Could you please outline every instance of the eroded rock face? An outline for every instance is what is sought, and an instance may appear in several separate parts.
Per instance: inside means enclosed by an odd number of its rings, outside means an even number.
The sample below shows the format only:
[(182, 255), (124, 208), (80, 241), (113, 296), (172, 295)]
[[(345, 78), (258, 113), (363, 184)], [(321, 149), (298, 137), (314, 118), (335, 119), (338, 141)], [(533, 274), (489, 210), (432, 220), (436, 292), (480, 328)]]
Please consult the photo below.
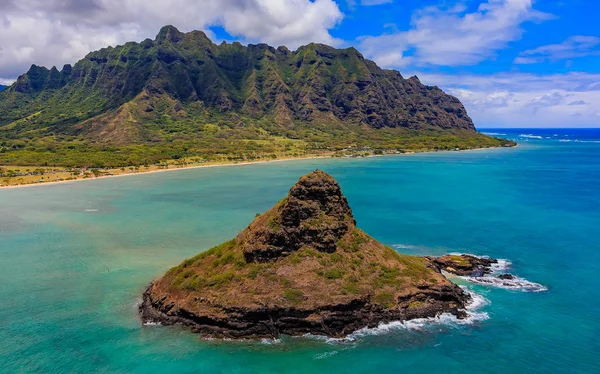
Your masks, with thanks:
[(290, 190), (288, 198), (279, 206), (274, 214), (268, 216), (267, 222), (259, 221), (240, 234), (239, 239), (244, 241), (243, 249), (245, 258), (249, 262), (256, 261), (260, 262), (269, 261), (280, 256), (284, 256), (305, 246), (311, 246), (319, 251), (333, 253), (339, 240), (355, 226), (355, 221), (347, 201), (343, 195), (339, 184), (329, 175), (321, 171), (317, 171), (304, 177)]
[(363, 327), (375, 327), (381, 323), (431, 317), (447, 312), (461, 318), (466, 316), (465, 308), (471, 296), (443, 276), (440, 270), (429, 259), (403, 255), (383, 245), (357, 228), (350, 207), (337, 182), (325, 172), (315, 171), (303, 177), (291, 189), (287, 197), (270, 210), (259, 216), (234, 239), (199, 255), (170, 270), (146, 289), (140, 311), (143, 321), (165, 324), (182, 324), (203, 335), (213, 337), (248, 338), (276, 337), (281, 334), (302, 335), (307, 333), (337, 337), (345, 336)]
[[(460, 288), (454, 285), (447, 285), (436, 288), (423, 287), (419, 292), (400, 298), (395, 308), (389, 308), (372, 302), (369, 297), (356, 298), (342, 303), (329, 305), (319, 308), (291, 308), (281, 305), (254, 307), (243, 306), (235, 307), (219, 307), (219, 313), (199, 314), (187, 308), (181, 308), (174, 302), (168, 302), (166, 298), (155, 299), (152, 285), (145, 290), (139, 310), (143, 321), (165, 325), (181, 325), (189, 327), (192, 331), (213, 338), (255, 339), (270, 338), (277, 338), (281, 335), (301, 336), (308, 334), (341, 338), (365, 327), (372, 328), (384, 323), (422, 318), (434, 317), (443, 313), (448, 313), (463, 319), (467, 314), (463, 306), (471, 300)], [(210, 302), (206, 299), (199, 302)]]

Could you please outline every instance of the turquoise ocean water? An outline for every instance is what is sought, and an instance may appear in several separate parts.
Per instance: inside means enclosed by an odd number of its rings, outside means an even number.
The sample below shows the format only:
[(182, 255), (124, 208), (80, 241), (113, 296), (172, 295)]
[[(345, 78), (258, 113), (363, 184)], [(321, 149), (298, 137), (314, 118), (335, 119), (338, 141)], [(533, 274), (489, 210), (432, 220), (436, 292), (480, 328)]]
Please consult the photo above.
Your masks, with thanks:
[[(402, 372), (453, 373), (600, 373), (600, 130), (488, 130), (520, 141), (518, 148), (354, 159), (311, 160), (233, 167), (199, 169), (27, 188), (0, 190), (0, 372), (215, 373), (327, 372), (334, 373)], [(317, 168), (325, 170), (338, 179), (351, 204), (360, 227), (379, 240), (409, 254), (439, 255), (451, 252), (467, 252), (510, 260), (513, 273), (548, 287), (548, 291), (535, 293), (464, 284), (487, 300), (474, 313), (469, 325), (446, 319), (397, 325), (356, 334), (352, 340), (336, 341), (314, 338), (284, 338), (279, 342), (234, 342), (206, 341), (178, 327), (141, 326), (135, 307), (146, 284), (175, 264), (234, 236), (260, 212), (265, 211), (281, 198), (301, 175)]]

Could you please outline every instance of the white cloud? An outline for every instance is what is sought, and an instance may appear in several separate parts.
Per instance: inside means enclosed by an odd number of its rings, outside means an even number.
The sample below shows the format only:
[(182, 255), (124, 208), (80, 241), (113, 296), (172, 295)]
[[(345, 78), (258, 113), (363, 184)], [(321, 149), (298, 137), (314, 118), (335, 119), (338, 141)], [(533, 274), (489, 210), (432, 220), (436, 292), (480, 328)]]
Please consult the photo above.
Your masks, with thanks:
[(521, 25), (528, 21), (541, 21), (553, 17), (533, 9), (532, 0), (488, 0), (479, 5), (476, 11), (469, 12), (462, 3), (450, 8), (428, 7), (415, 12), (412, 17), (411, 30), (361, 38), (361, 47), (364, 53), (380, 64), (388, 67), (432, 65), (451, 66), (474, 65), (481, 61), (495, 57), (496, 51), (506, 47), (509, 42), (520, 39), (523, 33)]
[(395, 1), (393, 0), (345, 0), (348, 6), (351, 10), (355, 10), (357, 3), (363, 6), (372, 6), (385, 4), (392, 3)]
[(75, 62), (89, 52), (110, 45), (154, 37), (162, 25), (171, 24), (187, 32), (195, 29), (206, 30), (212, 26), (222, 26), (231, 34), (248, 42), (266, 42), (275, 46), (286, 45), (291, 48), (313, 41), (335, 45), (341, 43), (328, 32), (342, 20), (343, 15), (334, 0), (172, 0), (168, 1), (160, 0), (0, 0), (0, 80), (9, 80), (26, 71), (31, 63), (49, 66)]
[(361, 0), (361, 5), (368, 6), (385, 4), (386, 3), (391, 3), (395, 0)]
[(597, 115), (600, 111), (600, 74), (576, 73), (547, 75), (543, 76), (523, 73), (500, 73), (489, 75), (457, 75), (435, 74), (419, 74), (419, 78), (426, 84), (435, 84), (462, 100), (477, 127), (598, 127), (600, 120)]
[(517, 64), (529, 64), (542, 63), (548, 61), (555, 61), (567, 59), (571, 59), (595, 55), (600, 55), (600, 38), (592, 36), (585, 36), (580, 35), (571, 37), (559, 44), (544, 45), (534, 49), (521, 52), (514, 62)]

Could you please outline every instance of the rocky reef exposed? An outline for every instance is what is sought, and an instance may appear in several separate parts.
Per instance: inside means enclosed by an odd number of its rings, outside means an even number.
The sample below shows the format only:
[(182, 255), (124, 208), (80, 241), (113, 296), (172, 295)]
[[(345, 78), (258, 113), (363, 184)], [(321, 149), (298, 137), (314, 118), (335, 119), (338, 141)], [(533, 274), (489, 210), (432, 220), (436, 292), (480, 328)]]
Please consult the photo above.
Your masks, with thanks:
[(439, 257), (425, 257), (430, 261), (432, 265), (440, 271), (442, 270), (455, 275), (462, 276), (481, 277), (487, 274), (491, 274), (493, 270), (491, 265), (498, 264), (498, 260), (485, 257), (481, 257), (467, 254), (463, 254), (459, 255), (447, 255)]
[(547, 287), (541, 284), (529, 281), (516, 275), (505, 272), (509, 269), (511, 263), (506, 260), (500, 260), (468, 254), (451, 254), (439, 257), (426, 257), (430, 262), (430, 266), (441, 272), (445, 272), (462, 278), (470, 283), (525, 292), (539, 292), (548, 291)]

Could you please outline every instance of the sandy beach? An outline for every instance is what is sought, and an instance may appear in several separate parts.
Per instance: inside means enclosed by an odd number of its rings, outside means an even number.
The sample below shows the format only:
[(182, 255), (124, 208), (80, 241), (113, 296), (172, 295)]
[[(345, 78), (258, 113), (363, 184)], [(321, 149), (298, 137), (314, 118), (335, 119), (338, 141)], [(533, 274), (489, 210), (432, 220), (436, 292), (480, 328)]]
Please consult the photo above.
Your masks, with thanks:
[(148, 174), (178, 171), (190, 169), (194, 169), (218, 167), (223, 167), (244, 166), (258, 164), (275, 163), (279, 162), (294, 161), (317, 159), (332, 158), (332, 156), (313, 156), (309, 157), (287, 158), (283, 159), (265, 160), (231, 163), (217, 163), (201, 165), (179, 166), (175, 166), (171, 168), (147, 170), (148, 171), (142, 171), (124, 172), (113, 175), (102, 175), (95, 177), (79, 177), (74, 179), (46, 182), (41, 182), (24, 184), (0, 186), (0, 190), (5, 189), (9, 189), (46, 186), (96, 180), (101, 179), (134, 176), (144, 174)]

